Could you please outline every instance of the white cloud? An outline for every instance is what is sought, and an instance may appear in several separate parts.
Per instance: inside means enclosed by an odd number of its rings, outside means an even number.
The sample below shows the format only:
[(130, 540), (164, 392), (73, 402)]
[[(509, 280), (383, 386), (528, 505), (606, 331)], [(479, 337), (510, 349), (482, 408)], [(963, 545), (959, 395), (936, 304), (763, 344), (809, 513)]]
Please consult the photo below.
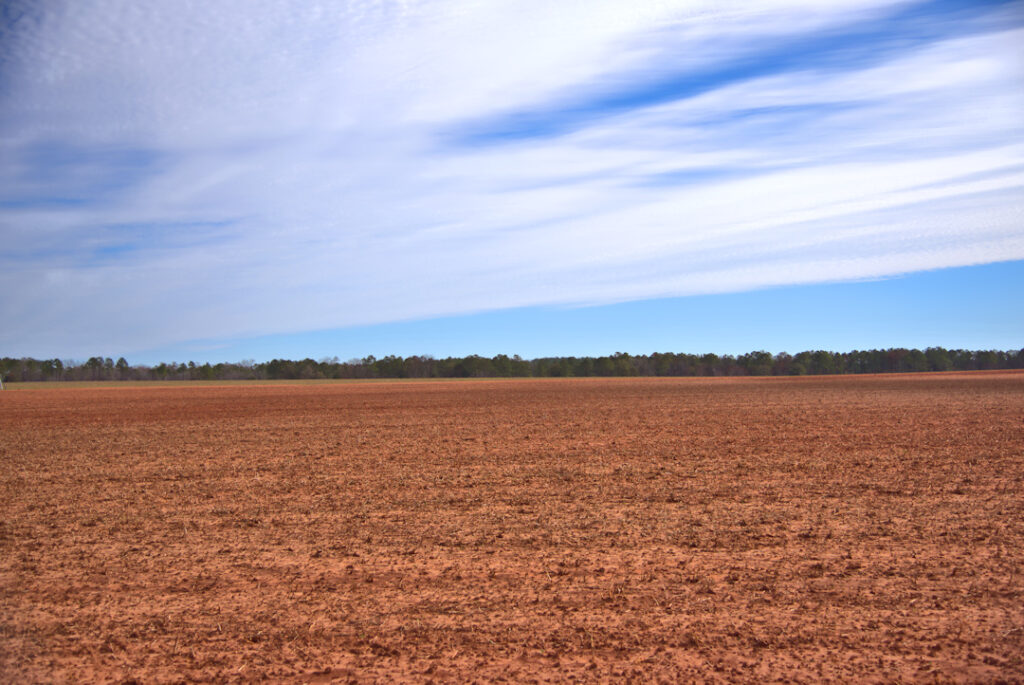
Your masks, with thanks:
[[(720, 66), (905, 8), (909, 3), (777, 1), (751, 12), (749, 3), (275, 2), (55, 4), (4, 48), (6, 93), (0, 100), (0, 181), (18, 195), (0, 195), (0, 231), (9, 250), (0, 279), (0, 318), (19, 323), (0, 332), (0, 346), (17, 354), (77, 354), (146, 348), (183, 340), (306, 330), (537, 304), (592, 303), (669, 295), (732, 291), (788, 283), (879, 277), (916, 270), (1024, 258), (1024, 168), (1021, 28), (947, 35), (875, 61), (852, 60), (843, 68), (815, 63), (724, 78)], [(559, 133), (490, 143), (458, 141), (459, 130), (517, 114), (567, 120)], [(698, 93), (608, 107), (609, 98), (673, 76), (713, 80)], [(113, 153), (143, 151), (138, 162), (122, 162), (102, 186), (94, 179)]]

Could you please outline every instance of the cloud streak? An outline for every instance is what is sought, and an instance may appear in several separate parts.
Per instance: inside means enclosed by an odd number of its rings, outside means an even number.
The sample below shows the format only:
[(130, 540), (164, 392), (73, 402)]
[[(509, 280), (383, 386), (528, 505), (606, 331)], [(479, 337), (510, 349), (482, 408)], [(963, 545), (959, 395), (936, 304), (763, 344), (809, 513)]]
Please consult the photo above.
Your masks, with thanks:
[(774, 0), (751, 11), (748, 3), (653, 2), (627, 9), (619, 2), (573, 3), (212, 3), (185, 11), (160, 3), (7, 5), (0, 47), (0, 318), (0, 348), (9, 354), (70, 355), (150, 348), (180, 341), (312, 330), (534, 305), (588, 304), (892, 275), (911, 271), (1024, 258), (1024, 55), (1024, 10), (1020, 2), (805, 2)]

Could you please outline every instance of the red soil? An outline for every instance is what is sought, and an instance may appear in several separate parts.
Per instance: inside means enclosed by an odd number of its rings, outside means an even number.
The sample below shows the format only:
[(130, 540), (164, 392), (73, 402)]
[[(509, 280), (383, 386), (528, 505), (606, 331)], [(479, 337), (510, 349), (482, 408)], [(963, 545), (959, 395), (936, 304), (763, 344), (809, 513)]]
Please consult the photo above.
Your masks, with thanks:
[(52, 386), (0, 394), (0, 681), (283, 681), (655, 680), (1024, 681), (1024, 373), (782, 379), (642, 379), (74, 389)]

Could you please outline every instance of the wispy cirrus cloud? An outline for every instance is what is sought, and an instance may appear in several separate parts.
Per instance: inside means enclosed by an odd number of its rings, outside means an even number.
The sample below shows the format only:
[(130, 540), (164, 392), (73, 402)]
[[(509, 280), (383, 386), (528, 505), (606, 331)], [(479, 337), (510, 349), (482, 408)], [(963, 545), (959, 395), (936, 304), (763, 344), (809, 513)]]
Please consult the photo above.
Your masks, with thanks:
[(0, 347), (16, 354), (84, 354), (113, 347), (127, 351), (185, 340), (307, 330), (542, 304), (584, 304), (891, 275), (916, 270), (1024, 258), (1024, 54), (1024, 9), (1021, 2), (885, 1), (819, 3), (778, 0), (767, 3), (682, 2), (622, 3), (322, 3), (220, 2), (186, 10), (155, 2), (6, 4), (0, 56), (0, 319), (18, 323), (0, 331)]

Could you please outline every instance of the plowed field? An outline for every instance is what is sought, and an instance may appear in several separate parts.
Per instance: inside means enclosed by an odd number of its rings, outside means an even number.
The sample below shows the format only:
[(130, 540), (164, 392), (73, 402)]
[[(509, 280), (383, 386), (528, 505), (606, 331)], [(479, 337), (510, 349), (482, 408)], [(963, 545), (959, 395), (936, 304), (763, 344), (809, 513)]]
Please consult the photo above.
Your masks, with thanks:
[(1024, 374), (996, 373), (790, 379), (609, 379), (88, 388), (45, 386), (0, 392), (0, 681), (339, 681), (644, 680), (1024, 681)]

